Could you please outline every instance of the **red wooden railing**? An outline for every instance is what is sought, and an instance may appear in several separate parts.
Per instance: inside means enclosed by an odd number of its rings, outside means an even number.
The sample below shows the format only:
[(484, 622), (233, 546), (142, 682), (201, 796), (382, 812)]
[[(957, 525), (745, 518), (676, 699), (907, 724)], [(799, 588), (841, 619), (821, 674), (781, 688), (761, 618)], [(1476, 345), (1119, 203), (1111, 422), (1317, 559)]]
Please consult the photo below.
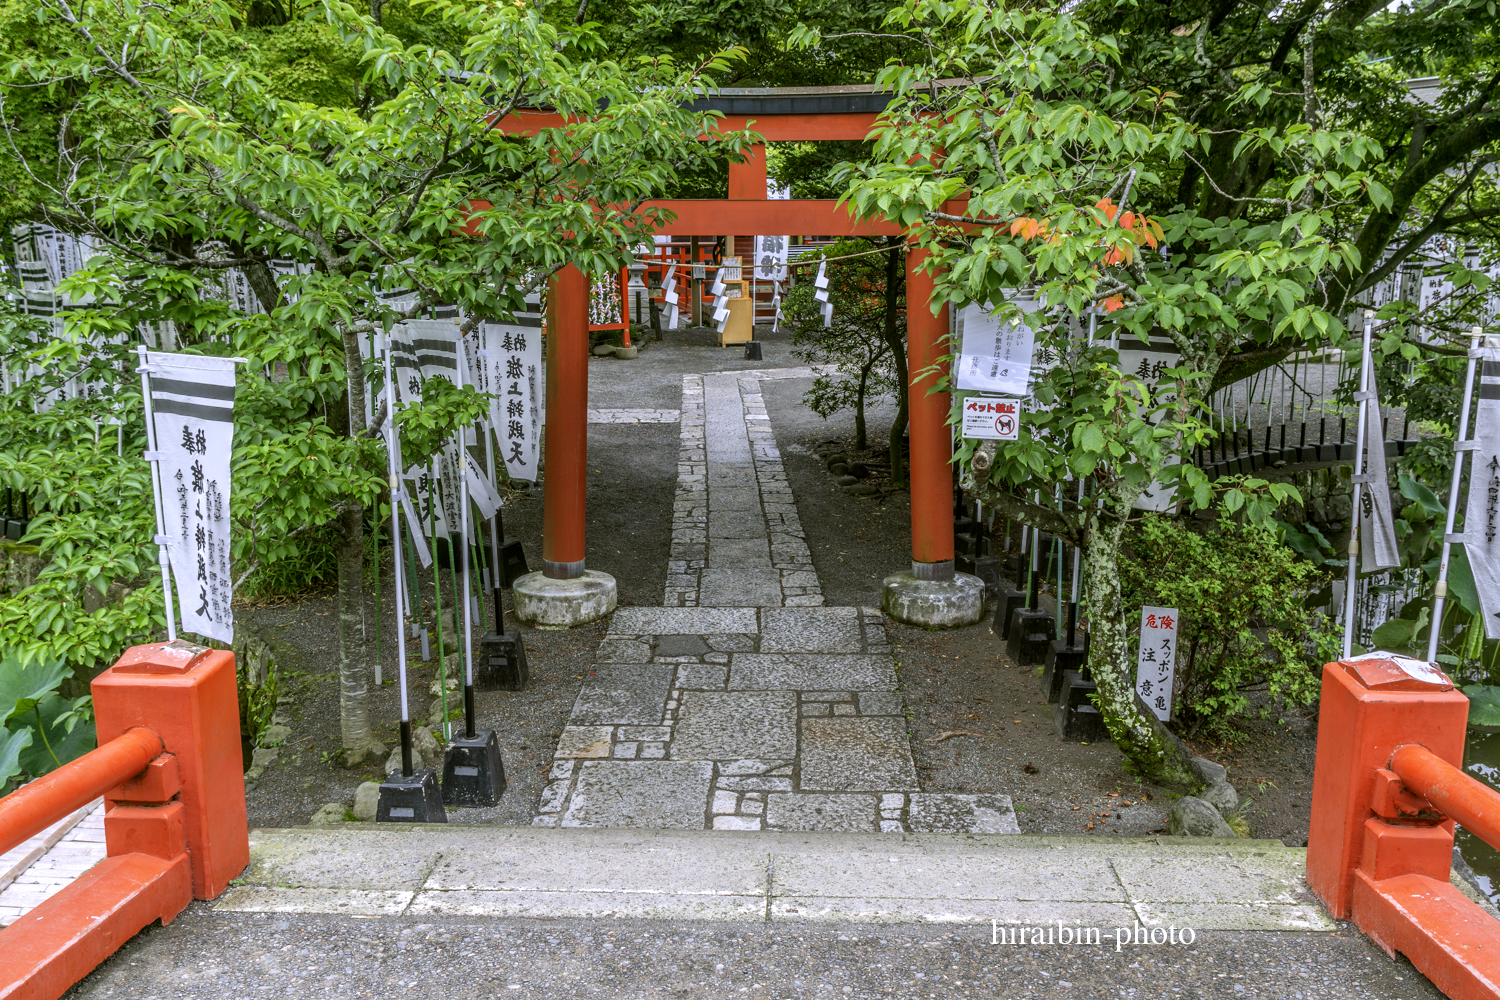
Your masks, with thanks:
[(1500, 924), (1449, 882), (1456, 821), (1492, 846), (1500, 847), (1500, 794), (1461, 771), (1468, 702), (1448, 678), (1430, 664), (1384, 653), (1328, 664), (1324, 670), (1307, 864), (1307, 882), (1335, 917), (1349, 919), (1389, 954), (1402, 953), (1445, 994), (1458, 1000), (1500, 997)]
[(106, 859), (0, 932), (0, 999), (55, 1000), (148, 924), (173, 920), (192, 899), (218, 896), (248, 863), (248, 840), (233, 654), (180, 641), (132, 648), (92, 683), (100, 747), (0, 799), (0, 853), (10, 849), (102, 795), (105, 799)]

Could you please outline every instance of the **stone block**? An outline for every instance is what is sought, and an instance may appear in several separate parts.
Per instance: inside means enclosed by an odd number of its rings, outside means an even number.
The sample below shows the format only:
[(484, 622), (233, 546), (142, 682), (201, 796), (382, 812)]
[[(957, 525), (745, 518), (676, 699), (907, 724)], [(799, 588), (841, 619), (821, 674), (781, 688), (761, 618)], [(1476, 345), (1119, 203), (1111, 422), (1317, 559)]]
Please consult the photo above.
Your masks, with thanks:
[[(714, 510), (711, 504), (708, 520), (708, 534), (710, 539), (764, 539), (767, 533), (765, 524), (761, 516), (749, 517), (745, 511), (736, 511)], [(711, 496), (715, 491), (711, 488)]]
[(669, 689), (674, 668), (665, 664), (596, 664), (582, 686), (569, 720), (571, 725), (656, 725), (662, 723), (662, 713)]
[(743, 652), (754, 651), (756, 643), (755, 635), (735, 634), (704, 635), (705, 640), (715, 651), (724, 652)]
[(606, 638), (600, 645), (596, 653), (596, 658), (602, 662), (645, 663), (650, 662), (651, 652), (649, 644), (634, 640)]
[(580, 767), (573, 796), (560, 824), (565, 827), (627, 827), (661, 829), (703, 829), (712, 778), (713, 765), (708, 762), (684, 761), (587, 761)]
[(805, 718), (801, 720), (801, 788), (810, 791), (868, 791), (917, 790), (918, 786), (904, 720), (896, 717), (840, 718)]
[(756, 608), (750, 607), (726, 607), (681, 609), (645, 607), (627, 607), (618, 609), (611, 618), (609, 634), (644, 635), (691, 634), (708, 636), (721, 633), (736, 633), (755, 634), (759, 631)]
[(785, 761), (779, 760), (762, 760), (745, 759), (727, 762), (720, 764), (720, 774), (725, 775), (758, 775), (767, 773), (785, 765)]
[(699, 603), (705, 607), (742, 608), (749, 607), (781, 607), (782, 599), (779, 571), (767, 565), (726, 568), (707, 568), (702, 571), (699, 582)]
[(685, 664), (678, 667), (676, 685), (681, 690), (704, 690), (721, 691), (725, 689), (728, 668), (724, 665), (714, 664)]
[(724, 568), (771, 568), (769, 544), (764, 537), (726, 538), (713, 537), (708, 544), (708, 559), (714, 566)]
[(760, 649), (763, 653), (858, 653), (862, 650), (863, 639), (856, 609), (850, 607), (822, 608), (812, 609), (769, 609), (762, 614), (762, 629)]
[(736, 654), (731, 660), (729, 690), (795, 690), (890, 691), (896, 688), (895, 674), (889, 657), (857, 654)]
[(670, 752), (672, 760), (724, 760), (750, 758), (795, 757), (797, 750), (796, 695), (789, 691), (719, 692), (686, 691), (683, 695)]
[(804, 793), (771, 794), (767, 797), (766, 822), (768, 826), (791, 831), (845, 832), (875, 832), (877, 821), (876, 796), (864, 794), (824, 794)]
[(757, 817), (725, 816), (715, 816), (713, 821), (712, 829), (726, 831), (757, 831), (761, 829), (761, 819)]
[(554, 758), (602, 758), (611, 756), (613, 728), (608, 726), (566, 726), (563, 730), (554, 754)]
[(657, 638), (655, 646), (655, 654), (659, 657), (678, 657), (682, 656), (695, 657), (708, 652), (709, 648), (701, 637), (694, 635), (664, 635)]
[(864, 716), (893, 715), (903, 715), (903, 698), (898, 692), (877, 691), (879, 692), (860, 692), (858, 697), (859, 713)]
[(719, 777), (717, 785), (721, 788), (738, 791), (753, 792), (788, 792), (792, 790), (792, 783), (790, 777), (752, 776), (745, 777)]
[(908, 810), (908, 822), (913, 832), (975, 833), (986, 834), (1020, 834), (1020, 830), (1010, 797), (1003, 795), (977, 795), (930, 793), (912, 793)]

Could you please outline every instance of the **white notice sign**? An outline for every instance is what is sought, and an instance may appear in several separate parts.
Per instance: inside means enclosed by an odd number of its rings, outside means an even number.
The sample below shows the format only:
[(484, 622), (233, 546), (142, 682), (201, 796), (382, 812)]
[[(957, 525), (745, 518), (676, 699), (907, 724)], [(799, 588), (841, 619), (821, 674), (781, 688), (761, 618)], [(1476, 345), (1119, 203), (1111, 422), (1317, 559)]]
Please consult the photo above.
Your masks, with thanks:
[(1146, 606), (1141, 611), (1141, 635), (1138, 659), (1136, 690), (1149, 708), (1162, 721), (1169, 721), (1171, 714), (1175, 660), (1179, 623), (1177, 609)]
[(996, 397), (970, 396), (963, 400), (963, 413), (962, 437), (974, 439), (1018, 440), (1020, 401)]
[(1010, 322), (991, 315), (989, 307), (971, 303), (958, 312), (956, 333), (961, 347), (957, 370), (957, 388), (1024, 397), (1028, 392), (1034, 344), (1033, 330), (1024, 322)]

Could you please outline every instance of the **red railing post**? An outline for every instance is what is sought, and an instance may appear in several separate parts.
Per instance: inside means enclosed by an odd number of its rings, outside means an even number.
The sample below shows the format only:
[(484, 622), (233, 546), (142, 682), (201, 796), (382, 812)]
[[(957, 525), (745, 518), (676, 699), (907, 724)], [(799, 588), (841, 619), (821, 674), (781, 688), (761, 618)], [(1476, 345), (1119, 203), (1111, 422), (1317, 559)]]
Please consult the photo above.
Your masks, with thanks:
[[(103, 741), (136, 726), (156, 731), (173, 761), (180, 790), (181, 825), (192, 864), (193, 896), (204, 900), (218, 896), (249, 862), (248, 832), (234, 658), (230, 651), (206, 649), (181, 641), (134, 647), (92, 682), (99, 739)], [(109, 798), (132, 806), (115, 805), (106, 815), (106, 838), (112, 852), (144, 849), (130, 844), (159, 844), (171, 833), (160, 825), (175, 822), (163, 812), (135, 808), (170, 790), (168, 785), (153, 791), (150, 783), (168, 780), (162, 773), (152, 780), (145, 775)], [(130, 809), (115, 820), (110, 818), (122, 808)]]
[(1394, 750), (1407, 743), (1420, 743), (1445, 759), (1461, 763), (1469, 702), (1442, 673), (1411, 661), (1360, 657), (1328, 664), (1324, 667), (1307, 858), (1307, 882), (1332, 915), (1342, 920), (1349, 917), (1356, 872), (1366, 851), (1400, 852), (1427, 872), (1441, 856), (1441, 877), (1446, 881), (1452, 846), (1451, 824), (1436, 829), (1429, 823), (1388, 822), (1375, 814), (1372, 804), (1380, 771), (1388, 767)]
[(0, 800), (0, 845), (36, 833), (76, 808), (104, 794), (107, 858), (0, 932), (0, 997), (18, 1000), (56, 1000), (141, 929), (154, 921), (171, 922), (195, 896), (212, 899), (248, 864), (248, 835), (233, 653), (177, 642), (133, 647), (92, 683), (100, 748)]

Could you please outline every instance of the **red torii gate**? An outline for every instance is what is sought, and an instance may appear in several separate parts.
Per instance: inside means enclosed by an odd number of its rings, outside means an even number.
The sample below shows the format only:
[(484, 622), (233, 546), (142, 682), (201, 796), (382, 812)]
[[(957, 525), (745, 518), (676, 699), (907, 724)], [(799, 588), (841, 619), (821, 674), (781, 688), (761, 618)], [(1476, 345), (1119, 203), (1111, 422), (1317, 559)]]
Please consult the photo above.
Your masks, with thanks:
[[(529, 596), (517, 587), (517, 612), (524, 618), (545, 625), (576, 625), (602, 616), (614, 607), (614, 581), (585, 569), (588, 317), (588, 280), (570, 264), (549, 285), (544, 507), (543, 578), (554, 581), (579, 580), (571, 588), (538, 581)], [(955, 574), (949, 393), (928, 393), (937, 376), (916, 377), (945, 353), (949, 322), (946, 303), (935, 316), (928, 307), (935, 281), (921, 269), (927, 252), (914, 249), (907, 254), (907, 302), (912, 552), (912, 571), (886, 578), (885, 610), (901, 620), (929, 626), (970, 624), (979, 619), (983, 585), (975, 578)], [(662, 230), (694, 235), (789, 233), (843, 236), (900, 236), (903, 227), (884, 219), (856, 220), (834, 200), (768, 200), (766, 147), (755, 143), (743, 162), (729, 164), (728, 199), (676, 199), (647, 202), (645, 207), (671, 212), (676, 219)], [(768, 141), (865, 140), (891, 96), (867, 85), (838, 87), (727, 89), (693, 102), (692, 109), (720, 111), (723, 132), (751, 128)], [(497, 127), (521, 134), (566, 124), (556, 112), (524, 111), (508, 115)]]

